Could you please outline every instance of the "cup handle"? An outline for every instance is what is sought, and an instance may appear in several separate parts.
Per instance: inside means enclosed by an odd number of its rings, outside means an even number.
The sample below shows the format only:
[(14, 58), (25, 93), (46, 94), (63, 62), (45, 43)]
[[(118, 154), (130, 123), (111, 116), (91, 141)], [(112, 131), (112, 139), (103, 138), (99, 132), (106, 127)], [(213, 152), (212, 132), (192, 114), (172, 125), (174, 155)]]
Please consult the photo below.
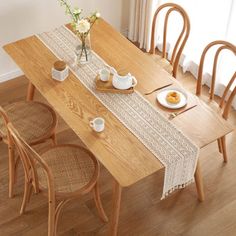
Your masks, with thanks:
[(132, 87), (135, 87), (137, 84), (137, 80), (133, 75), (132, 77)]
[(90, 127), (94, 128), (92, 127), (94, 127), (94, 122), (92, 121), (89, 122)]

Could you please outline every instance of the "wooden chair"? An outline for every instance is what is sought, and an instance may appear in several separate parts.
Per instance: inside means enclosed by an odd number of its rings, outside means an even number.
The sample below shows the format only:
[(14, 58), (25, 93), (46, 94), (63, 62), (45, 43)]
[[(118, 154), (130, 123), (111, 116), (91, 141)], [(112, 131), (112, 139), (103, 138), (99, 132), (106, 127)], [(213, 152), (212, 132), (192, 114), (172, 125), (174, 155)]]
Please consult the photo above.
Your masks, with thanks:
[[(56, 235), (58, 221), (62, 208), (71, 200), (79, 197), (89, 192), (93, 191), (95, 203), (98, 210), (99, 216), (104, 222), (109, 221), (103, 209), (99, 193), (98, 181), (100, 170), (98, 162), (91, 152), (81, 146), (73, 145), (61, 145), (55, 146), (42, 154), (41, 156), (32, 149), (18, 133), (11, 123), (7, 124), (10, 138), (17, 148), (24, 168), (25, 178), (25, 188), (23, 200), (20, 213), (23, 214), (25, 211), (26, 204), (30, 199), (32, 188), (34, 189), (35, 193), (43, 192), (48, 198), (49, 211), (48, 214), (48, 235), (52, 236)], [(57, 207), (55, 202), (59, 202)]]
[[(152, 25), (151, 45), (151, 49), (149, 55), (162, 67), (169, 73), (173, 75), (176, 79), (178, 67), (180, 59), (182, 53), (190, 33), (190, 21), (188, 15), (184, 9), (180, 6), (176, 4), (172, 3), (167, 3), (160, 6), (159, 6), (154, 15)], [(182, 16), (183, 20), (183, 26), (182, 30), (179, 35), (177, 40), (176, 40), (170, 61), (167, 60), (167, 54), (166, 50), (167, 42), (167, 31), (168, 21), (169, 17), (172, 12), (177, 12)], [(162, 56), (159, 56), (155, 54), (156, 50), (155, 46), (156, 22), (157, 18), (162, 11), (162, 10), (167, 9), (168, 9), (165, 15), (164, 22), (163, 42), (162, 52)]]
[[(215, 102), (214, 101), (214, 96), (215, 86), (217, 67), (219, 56), (222, 52), (222, 51), (226, 50), (231, 51), (236, 57), (236, 46), (226, 41), (221, 40), (217, 40), (210, 43), (205, 47), (201, 56), (198, 72), (198, 77), (197, 81), (196, 94), (199, 96), (204, 100), (214, 109), (218, 109), (218, 110), (222, 115), (224, 119), (228, 119), (230, 109), (234, 98), (236, 93), (236, 86), (233, 90), (227, 100), (227, 96), (229, 92), (232, 85), (236, 78), (236, 72), (234, 72), (234, 73), (225, 89), (222, 97), (221, 97), (219, 105)], [(215, 46), (219, 47), (218, 48), (215, 53), (214, 58), (212, 72), (211, 86), (210, 88), (209, 99), (208, 97), (206, 98), (201, 94), (202, 90), (203, 70), (205, 58), (208, 50)], [(224, 162), (227, 162), (226, 144), (225, 137), (225, 136), (224, 136), (218, 140), (218, 144), (219, 150), (223, 154)]]
[(52, 139), (53, 143), (56, 144), (56, 138), (55, 133), (57, 122), (57, 116), (54, 110), (50, 107), (45, 104), (38, 102), (33, 102), (19, 101), (21, 102), (16, 102), (3, 107), (0, 106), (0, 141), (2, 140), (8, 145), (9, 161), (9, 198), (13, 197), (13, 187), (16, 180), (16, 173), (19, 157), (15, 158), (14, 152), (15, 152), (14, 146), (9, 138), (7, 134), (7, 123), (12, 122), (24, 139), (31, 145), (35, 145), (43, 142), (48, 139)]

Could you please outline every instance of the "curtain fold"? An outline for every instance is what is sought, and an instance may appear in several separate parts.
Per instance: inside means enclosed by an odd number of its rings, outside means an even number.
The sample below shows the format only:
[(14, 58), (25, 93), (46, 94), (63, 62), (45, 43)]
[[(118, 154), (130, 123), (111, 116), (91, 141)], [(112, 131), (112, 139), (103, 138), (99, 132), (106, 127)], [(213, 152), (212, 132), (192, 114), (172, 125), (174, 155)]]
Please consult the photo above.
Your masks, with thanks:
[(151, 50), (150, 49), (151, 34), (152, 20), (153, 16), (156, 6), (162, 1), (158, 0), (130, 0), (130, 13), (129, 26), (129, 30), (128, 37), (131, 41), (139, 43), (139, 47), (144, 49), (147, 51)]

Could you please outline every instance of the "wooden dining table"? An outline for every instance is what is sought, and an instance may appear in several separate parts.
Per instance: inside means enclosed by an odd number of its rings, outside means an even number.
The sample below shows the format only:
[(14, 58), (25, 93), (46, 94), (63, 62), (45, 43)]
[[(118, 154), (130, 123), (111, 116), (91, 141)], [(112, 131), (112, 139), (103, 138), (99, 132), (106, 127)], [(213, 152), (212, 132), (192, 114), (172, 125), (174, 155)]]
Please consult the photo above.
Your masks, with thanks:
[[(162, 163), (139, 141), (137, 137), (133, 134), (91, 93), (87, 90), (71, 71), (68, 78), (62, 82), (57, 82), (51, 78), (51, 69), (57, 58), (35, 35), (3, 46), (5, 50), (22, 70), (29, 81), (27, 100), (32, 100), (34, 96), (35, 87), (41, 94), (65, 121), (68, 125), (78, 136), (87, 147), (110, 173), (113, 177), (113, 189), (112, 210), (109, 235), (117, 235), (119, 215), (121, 204), (122, 189), (128, 187), (153, 174), (164, 169)], [(172, 111), (163, 108), (156, 100), (156, 93), (146, 96), (145, 93), (166, 85), (173, 83), (172, 87), (176, 87), (184, 89), (179, 82), (159, 66), (149, 57), (123, 36), (104, 20), (100, 19), (93, 27), (91, 33), (91, 41), (92, 49), (111, 66), (113, 66), (119, 72), (124, 74), (129, 72), (136, 77), (138, 84), (135, 89), (147, 99), (163, 114), (167, 117)], [(196, 96), (186, 91), (188, 95), (188, 105), (182, 109), (198, 105), (193, 108), (177, 116), (171, 121), (187, 136), (197, 145), (200, 149), (231, 132), (233, 128), (230, 124)], [(102, 116), (106, 122), (105, 132), (99, 133), (94, 132), (89, 125), (89, 121), (98, 116)], [(199, 201), (204, 201), (204, 193), (199, 164), (198, 163), (195, 174), (195, 179), (197, 190)]]

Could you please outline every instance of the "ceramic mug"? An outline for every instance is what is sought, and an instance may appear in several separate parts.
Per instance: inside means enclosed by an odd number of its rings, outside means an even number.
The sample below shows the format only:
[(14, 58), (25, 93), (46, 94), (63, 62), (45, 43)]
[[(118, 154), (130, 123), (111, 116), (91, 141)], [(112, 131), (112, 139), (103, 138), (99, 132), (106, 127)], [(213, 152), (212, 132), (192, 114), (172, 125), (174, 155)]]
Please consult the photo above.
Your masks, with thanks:
[(52, 68), (51, 72), (52, 74), (52, 78), (58, 81), (63, 81), (68, 77), (69, 73), (69, 69), (67, 66), (64, 70), (60, 71), (54, 68)]
[(102, 132), (104, 130), (105, 126), (105, 120), (103, 118), (99, 117), (95, 118), (94, 120), (90, 121), (90, 127), (92, 127), (94, 131), (98, 132)]
[(109, 80), (110, 74), (110, 70), (105, 68), (104, 68), (100, 70), (99, 69), (99, 73), (100, 79), (101, 81), (106, 82)]

